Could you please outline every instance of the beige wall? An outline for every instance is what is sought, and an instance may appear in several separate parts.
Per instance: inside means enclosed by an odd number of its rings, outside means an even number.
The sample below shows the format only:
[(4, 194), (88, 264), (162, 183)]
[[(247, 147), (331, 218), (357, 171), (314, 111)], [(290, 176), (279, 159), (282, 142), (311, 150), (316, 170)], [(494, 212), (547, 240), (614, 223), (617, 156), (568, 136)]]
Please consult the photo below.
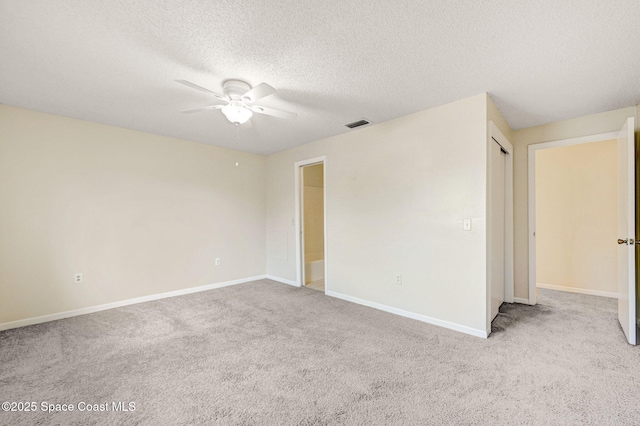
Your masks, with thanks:
[(515, 297), (524, 299), (528, 299), (528, 183), (528, 162), (527, 157), (528, 145), (532, 144), (572, 138), (592, 135), (620, 130), (627, 118), (636, 115), (636, 107), (630, 107), (582, 117), (513, 131), (514, 157), (514, 244), (515, 266)]
[[(164, 137), (0, 105), (0, 323), (98, 305), (153, 294), (265, 274), (265, 157)], [(72, 279), (77, 271), (84, 273), (84, 282), (76, 285)], [(214, 257), (221, 257), (222, 265), (214, 267)]]
[[(487, 119), (492, 120), (514, 145), (516, 297), (527, 298), (527, 145), (618, 130), (626, 117), (638, 114), (634, 107), (512, 132), (489, 97), (484, 94), (265, 157), (0, 105), (0, 323), (200, 285), (265, 274), (295, 281), (294, 183), (293, 162), (327, 154), (328, 161), (327, 214), (330, 251), (329, 286), (332, 291), (478, 330), (486, 329), (486, 149)], [(473, 231), (462, 231), (462, 218), (473, 217)], [(85, 283), (73, 284), (73, 273), (83, 271)], [(403, 273), (403, 286), (391, 285), (395, 273)], [(214, 257), (222, 257), (222, 266), (213, 267)]]
[[(487, 96), (487, 119), (494, 122), (496, 126), (509, 141), (509, 142), (513, 144), (513, 134), (512, 130), (494, 103), (490, 96)], [(489, 134), (487, 137), (489, 138)]]
[[(328, 159), (325, 168), (326, 189), (328, 291), (388, 306), (476, 330), (486, 331), (486, 208), (487, 96), (483, 94), (456, 102), (274, 154), (267, 158), (267, 274), (292, 281), (296, 279), (294, 211), (295, 213), (294, 163), (323, 155)], [(463, 218), (473, 218), (473, 231), (463, 231)], [(393, 284), (395, 273), (402, 273), (403, 285)]]
[(617, 235), (617, 140), (607, 141), (537, 150), (536, 155), (536, 273), (538, 283), (612, 293), (617, 293), (617, 247), (615, 243)]
[(303, 195), (304, 203), (304, 218), (305, 260), (307, 262), (324, 259), (324, 205), (323, 172), (323, 164), (315, 165), (303, 167), (304, 179)]
[(304, 186), (322, 188), (324, 187), (324, 164), (316, 164), (303, 167), (304, 175)]

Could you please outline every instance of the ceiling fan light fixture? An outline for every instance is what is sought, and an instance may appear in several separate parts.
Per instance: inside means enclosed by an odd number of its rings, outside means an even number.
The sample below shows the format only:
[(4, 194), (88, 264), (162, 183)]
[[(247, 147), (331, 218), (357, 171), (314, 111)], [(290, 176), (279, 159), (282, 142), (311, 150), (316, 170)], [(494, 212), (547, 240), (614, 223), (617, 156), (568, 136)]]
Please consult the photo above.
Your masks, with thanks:
[(231, 103), (221, 108), (222, 112), (231, 123), (238, 124), (242, 124), (247, 122), (251, 118), (253, 114), (251, 110), (236, 102)]
[(265, 83), (261, 83), (252, 88), (248, 83), (238, 80), (228, 80), (223, 83), (223, 90), (224, 96), (216, 93), (208, 89), (185, 80), (174, 80), (177, 82), (196, 90), (207, 93), (226, 103), (225, 105), (214, 105), (181, 111), (181, 112), (186, 113), (198, 112), (212, 110), (220, 110), (230, 122), (237, 125), (247, 123), (254, 113), (285, 119), (295, 119), (298, 114), (273, 108), (269, 108), (251, 104), (253, 102), (274, 94), (277, 90)]

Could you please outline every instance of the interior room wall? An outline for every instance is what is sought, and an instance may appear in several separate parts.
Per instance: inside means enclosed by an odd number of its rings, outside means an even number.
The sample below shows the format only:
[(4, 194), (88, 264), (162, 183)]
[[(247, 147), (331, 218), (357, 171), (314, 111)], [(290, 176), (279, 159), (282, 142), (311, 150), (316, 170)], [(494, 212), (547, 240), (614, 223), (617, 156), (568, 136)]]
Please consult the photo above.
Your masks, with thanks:
[(636, 116), (637, 107), (629, 107), (606, 112), (513, 131), (514, 157), (514, 237), (515, 275), (515, 297), (522, 301), (528, 300), (528, 277), (529, 259), (528, 246), (529, 242), (528, 219), (528, 146), (532, 144), (580, 137), (616, 131), (620, 130), (627, 118)]
[[(487, 106), (487, 119), (494, 122), (496, 126), (509, 141), (509, 142), (513, 144), (513, 132), (505, 119), (495, 104), (490, 96), (486, 96)], [(490, 135), (487, 135), (488, 140)]]
[[(170, 291), (262, 275), (265, 271), (265, 157), (191, 142), (0, 105), (0, 282), (0, 323), (8, 322)], [(74, 273), (82, 273), (84, 282), (74, 283)], [(221, 266), (214, 266), (215, 257), (221, 258)]]
[(617, 140), (598, 142), (545, 149), (536, 151), (536, 274), (539, 285), (565, 287), (569, 290), (589, 291), (601, 295), (617, 295), (617, 289), (617, 232)]
[(310, 262), (324, 259), (324, 203), (323, 164), (310, 165), (303, 168), (304, 178), (303, 194), (304, 206), (304, 233), (305, 261)]
[[(486, 333), (486, 197), (487, 95), (481, 94), (470, 98), (270, 155), (267, 159), (267, 274), (291, 282), (296, 281), (295, 232), (294, 221), (295, 207), (294, 162), (325, 155), (328, 274), (326, 284), (330, 295), (387, 307), (473, 334)], [(463, 218), (472, 218), (472, 231), (463, 231)], [(394, 284), (396, 274), (402, 274), (402, 285)]]

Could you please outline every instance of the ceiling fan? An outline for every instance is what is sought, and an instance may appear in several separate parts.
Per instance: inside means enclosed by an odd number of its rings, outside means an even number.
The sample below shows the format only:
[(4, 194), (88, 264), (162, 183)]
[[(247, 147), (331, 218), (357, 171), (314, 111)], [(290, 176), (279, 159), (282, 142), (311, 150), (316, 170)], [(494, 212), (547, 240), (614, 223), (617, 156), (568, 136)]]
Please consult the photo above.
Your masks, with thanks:
[(206, 93), (211, 94), (219, 100), (226, 103), (180, 111), (183, 113), (192, 113), (213, 110), (220, 110), (230, 122), (237, 125), (247, 123), (254, 113), (267, 115), (285, 119), (293, 119), (297, 117), (296, 113), (289, 112), (252, 104), (256, 101), (272, 94), (277, 90), (265, 83), (261, 83), (252, 88), (248, 83), (240, 80), (228, 80), (223, 83), (223, 96), (203, 87), (185, 80), (174, 80), (177, 82), (193, 89)]

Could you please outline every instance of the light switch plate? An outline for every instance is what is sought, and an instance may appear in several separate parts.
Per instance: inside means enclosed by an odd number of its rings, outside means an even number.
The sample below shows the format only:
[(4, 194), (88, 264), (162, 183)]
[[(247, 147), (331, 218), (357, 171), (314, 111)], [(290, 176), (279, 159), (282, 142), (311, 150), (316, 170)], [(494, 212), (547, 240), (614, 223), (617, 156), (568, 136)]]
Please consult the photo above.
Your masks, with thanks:
[(471, 229), (471, 219), (464, 219), (463, 222), (463, 230), (470, 231)]

